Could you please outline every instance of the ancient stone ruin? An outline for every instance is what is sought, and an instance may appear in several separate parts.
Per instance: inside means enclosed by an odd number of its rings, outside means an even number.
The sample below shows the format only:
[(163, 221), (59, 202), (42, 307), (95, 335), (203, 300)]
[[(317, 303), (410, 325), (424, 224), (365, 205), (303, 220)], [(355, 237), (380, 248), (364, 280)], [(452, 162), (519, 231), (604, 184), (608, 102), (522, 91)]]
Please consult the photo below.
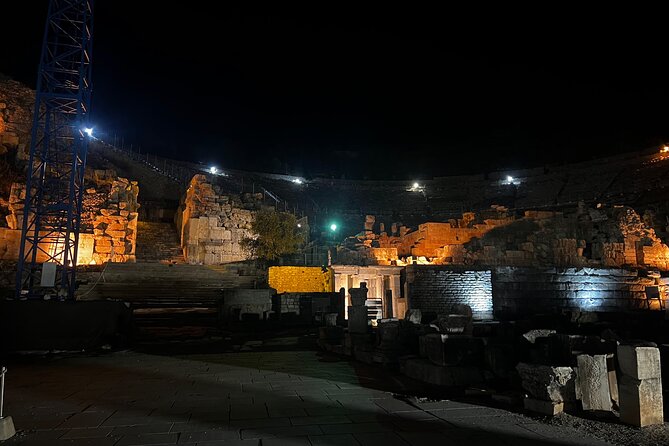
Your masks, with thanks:
[(241, 246), (241, 241), (245, 238), (254, 237), (250, 231), (254, 213), (260, 208), (261, 194), (245, 194), (239, 195), (223, 194), (220, 188), (210, 183), (204, 175), (195, 175), (188, 186), (175, 217), (175, 221), (181, 240), (184, 256), (189, 263), (211, 265), (246, 260), (248, 255)]
[[(422, 223), (414, 230), (393, 222), (389, 233), (383, 223), (376, 225), (374, 216), (367, 216), (364, 231), (345, 240), (338, 255), (341, 263), (391, 265), (422, 264), (535, 267), (632, 267), (653, 268), (665, 270), (669, 268), (669, 248), (656, 234), (652, 218), (644, 219), (632, 208), (621, 206), (590, 208), (582, 204), (567, 211), (524, 211), (519, 214), (497, 206), (481, 213), (467, 212), (460, 218), (441, 223), (437, 222)], [(374, 228), (381, 231), (375, 234)]]
[[(84, 197), (79, 246), (78, 265), (101, 264), (107, 262), (135, 262), (135, 254), (139, 205), (138, 201), (139, 187), (137, 182), (116, 176), (114, 171), (94, 170), (85, 177), (87, 186)], [(13, 183), (8, 200), (0, 200), (0, 207), (4, 207), (5, 213), (6, 227), (0, 227), (1, 238), (0, 251), (4, 260), (17, 260), (21, 229), (24, 217), (23, 211), (25, 196), (25, 183)], [(54, 247), (43, 247), (47, 250), (56, 248)]]

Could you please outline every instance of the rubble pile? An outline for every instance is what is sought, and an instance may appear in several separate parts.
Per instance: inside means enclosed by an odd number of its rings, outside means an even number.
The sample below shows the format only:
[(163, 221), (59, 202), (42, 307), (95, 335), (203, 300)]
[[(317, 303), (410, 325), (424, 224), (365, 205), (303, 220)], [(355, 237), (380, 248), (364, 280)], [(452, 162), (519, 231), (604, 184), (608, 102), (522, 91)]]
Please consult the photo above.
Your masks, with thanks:
[[(633, 426), (644, 426), (663, 423), (663, 408), (660, 351), (654, 343), (636, 341), (626, 342), (610, 329), (603, 330), (600, 336), (589, 334), (567, 334), (554, 329), (536, 329), (519, 331), (523, 326), (515, 322), (473, 322), (470, 307), (458, 305), (428, 321), (418, 309), (409, 310), (403, 319), (380, 319), (376, 328), (370, 324), (366, 306), (367, 289), (364, 283), (360, 287), (350, 289), (352, 305), (348, 307), (348, 328), (334, 325), (336, 318), (321, 329), (320, 346), (326, 350), (351, 357), (362, 362), (396, 368), (405, 375), (432, 385), (453, 388), (485, 387), (499, 389), (500, 395), (520, 393), (526, 411), (553, 416), (563, 412), (607, 414)], [(580, 323), (587, 323), (585, 318), (579, 317)]]

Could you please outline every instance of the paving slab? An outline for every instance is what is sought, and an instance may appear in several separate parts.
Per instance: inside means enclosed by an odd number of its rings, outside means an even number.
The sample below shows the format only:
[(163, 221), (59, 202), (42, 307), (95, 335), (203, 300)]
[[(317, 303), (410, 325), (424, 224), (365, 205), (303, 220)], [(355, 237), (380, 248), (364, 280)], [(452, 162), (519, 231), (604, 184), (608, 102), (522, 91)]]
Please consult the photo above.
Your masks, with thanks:
[(358, 433), (354, 434), (355, 439), (363, 446), (376, 446), (380, 445), (389, 446), (409, 446), (409, 443), (404, 440), (398, 433), (392, 432), (377, 432), (375, 433)]
[(360, 444), (353, 435), (349, 434), (340, 434), (336, 435), (331, 435), (313, 436), (309, 438), (311, 442), (312, 446), (354, 446)]
[(605, 444), (587, 437), (575, 428), (561, 428), (503, 410), (453, 400), (431, 401), (412, 398), (412, 388), (420, 385), (383, 368), (345, 361), (321, 361), (321, 353), (306, 350), (264, 352), (255, 347), (248, 352), (163, 356), (127, 351), (98, 356), (77, 356), (12, 365), (13, 374), (6, 391), (7, 413), (13, 416), (19, 435), (2, 445), (55, 446), (127, 446), (176, 444), (190, 446), (344, 445), (375, 446), (441, 444), (493, 444), (500, 446), (515, 444)]

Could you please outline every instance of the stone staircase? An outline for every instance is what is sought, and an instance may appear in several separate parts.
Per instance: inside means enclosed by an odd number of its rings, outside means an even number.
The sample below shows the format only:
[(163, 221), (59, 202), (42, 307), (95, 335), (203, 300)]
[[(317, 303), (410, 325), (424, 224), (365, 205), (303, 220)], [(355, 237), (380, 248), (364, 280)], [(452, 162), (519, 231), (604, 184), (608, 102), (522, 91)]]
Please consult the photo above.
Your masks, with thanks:
[(183, 253), (175, 226), (171, 223), (157, 222), (140, 222), (138, 224), (138, 228), (136, 244), (136, 257), (138, 262), (153, 262), (179, 264), (185, 263)]
[(90, 273), (77, 291), (77, 299), (84, 300), (115, 299), (125, 301), (131, 306), (135, 318), (136, 336), (138, 340), (176, 339), (209, 337), (219, 334), (218, 313), (224, 290), (238, 288), (256, 288), (264, 285), (263, 278), (255, 275), (255, 271), (243, 264), (216, 265), (212, 266), (180, 264), (169, 264), (154, 262), (140, 262), (136, 263), (108, 263), (102, 273)]

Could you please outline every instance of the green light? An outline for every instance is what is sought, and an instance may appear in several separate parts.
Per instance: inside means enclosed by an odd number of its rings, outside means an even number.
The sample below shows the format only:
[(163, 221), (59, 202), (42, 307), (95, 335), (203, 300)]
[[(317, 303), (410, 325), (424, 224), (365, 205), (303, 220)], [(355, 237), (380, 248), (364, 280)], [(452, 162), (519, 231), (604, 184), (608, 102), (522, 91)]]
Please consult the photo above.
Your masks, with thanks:
[(333, 224), (330, 225), (331, 232), (332, 231), (336, 231), (337, 229), (337, 225), (333, 223)]

